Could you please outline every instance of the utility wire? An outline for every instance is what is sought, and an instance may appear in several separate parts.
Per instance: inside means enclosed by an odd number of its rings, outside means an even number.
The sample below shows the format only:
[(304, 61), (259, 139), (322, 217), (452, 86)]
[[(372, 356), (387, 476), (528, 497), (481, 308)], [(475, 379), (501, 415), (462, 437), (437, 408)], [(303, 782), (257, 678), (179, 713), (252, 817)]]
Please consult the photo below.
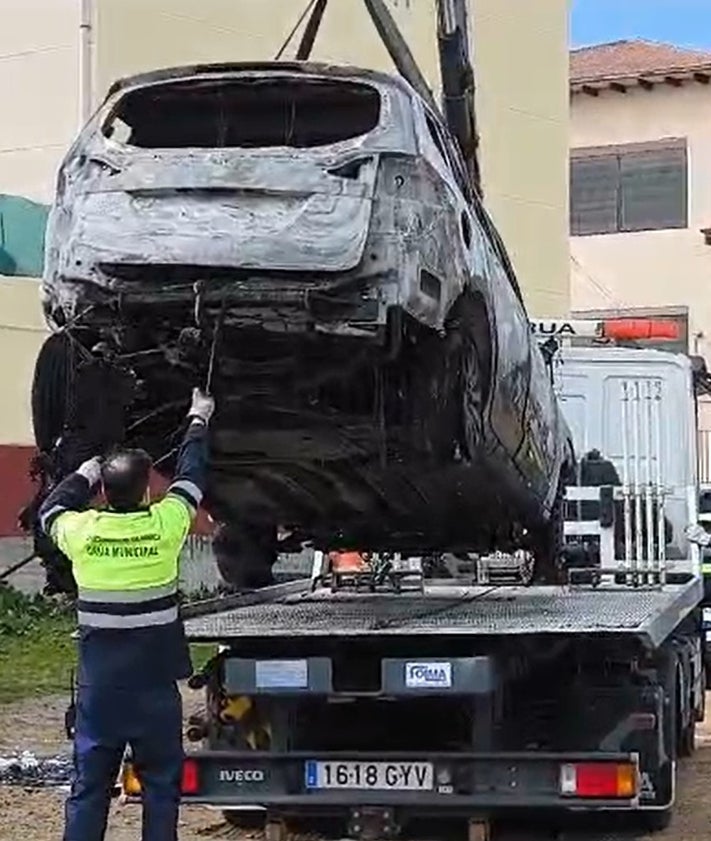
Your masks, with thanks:
[(633, 304), (617, 297), (611, 289), (591, 275), (574, 255), (571, 252), (570, 257), (571, 262), (575, 265), (582, 277), (606, 299), (610, 303), (617, 307), (624, 308), (630, 308), (634, 306)]

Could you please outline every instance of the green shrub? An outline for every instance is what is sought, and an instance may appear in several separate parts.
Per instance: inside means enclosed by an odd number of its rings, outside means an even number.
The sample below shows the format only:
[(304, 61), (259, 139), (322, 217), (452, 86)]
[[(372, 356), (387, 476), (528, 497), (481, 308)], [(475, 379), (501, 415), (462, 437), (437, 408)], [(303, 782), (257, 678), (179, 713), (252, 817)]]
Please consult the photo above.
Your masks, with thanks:
[(57, 619), (71, 614), (71, 608), (65, 603), (47, 598), (41, 595), (29, 596), (11, 587), (4, 585), (0, 587), (0, 637), (19, 637), (29, 634), (46, 620)]

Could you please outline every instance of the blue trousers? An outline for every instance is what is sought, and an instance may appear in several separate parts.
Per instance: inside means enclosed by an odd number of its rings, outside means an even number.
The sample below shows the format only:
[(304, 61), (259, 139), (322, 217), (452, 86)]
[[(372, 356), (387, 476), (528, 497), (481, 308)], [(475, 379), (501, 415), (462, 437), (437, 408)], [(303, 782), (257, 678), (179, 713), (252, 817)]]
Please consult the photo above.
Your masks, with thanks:
[(146, 689), (122, 689), (100, 686), (80, 687), (78, 692), (74, 755), (75, 775), (70, 796), (67, 800), (64, 841), (103, 841), (111, 797), (126, 745), (130, 745), (141, 781), (143, 806), (142, 841), (177, 841), (177, 832), (183, 752), (182, 745), (182, 705), (177, 685)]

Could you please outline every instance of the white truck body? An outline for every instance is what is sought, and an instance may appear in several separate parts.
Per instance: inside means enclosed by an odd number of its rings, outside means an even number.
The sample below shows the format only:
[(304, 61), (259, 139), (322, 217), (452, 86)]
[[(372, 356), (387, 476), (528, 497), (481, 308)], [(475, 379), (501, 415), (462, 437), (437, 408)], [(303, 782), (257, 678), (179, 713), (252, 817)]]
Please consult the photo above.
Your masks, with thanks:
[[(696, 406), (690, 361), (686, 356), (655, 350), (604, 346), (578, 347), (563, 347), (556, 356), (554, 374), (556, 388), (563, 411), (571, 430), (579, 459), (594, 448), (614, 465), (621, 479), (618, 497), (623, 499), (626, 510), (626, 545), (624, 557), (614, 559), (623, 568), (629, 564), (676, 572), (698, 574), (698, 550), (687, 539), (684, 532), (688, 525), (697, 521), (697, 457)], [(663, 517), (667, 518), (673, 530), (672, 542), (655, 540), (663, 526)], [(651, 529), (645, 529), (647, 516), (656, 518)], [(574, 491), (568, 498), (594, 498)], [(632, 529), (639, 516), (642, 528)]]

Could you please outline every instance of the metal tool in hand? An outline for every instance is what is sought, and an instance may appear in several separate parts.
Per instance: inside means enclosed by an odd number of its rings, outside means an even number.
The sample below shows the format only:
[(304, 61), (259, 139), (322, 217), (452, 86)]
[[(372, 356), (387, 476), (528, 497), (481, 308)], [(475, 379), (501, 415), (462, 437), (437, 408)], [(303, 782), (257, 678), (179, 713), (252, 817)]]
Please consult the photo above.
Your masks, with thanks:
[[(226, 309), (227, 299), (225, 294), (222, 300), (221, 306), (215, 324), (208, 362), (208, 368), (205, 385), (205, 393), (209, 395), (211, 394), (212, 383), (215, 365), (218, 341), (224, 321)], [(179, 445), (172, 448), (162, 456), (154, 462), (154, 467), (158, 466), (169, 458), (179, 449)]]
[(225, 316), (227, 299), (226, 295), (223, 295), (221, 306), (214, 326), (213, 335), (208, 364), (208, 369), (205, 387), (205, 393), (209, 395), (211, 390), (218, 340), (221, 334)]

